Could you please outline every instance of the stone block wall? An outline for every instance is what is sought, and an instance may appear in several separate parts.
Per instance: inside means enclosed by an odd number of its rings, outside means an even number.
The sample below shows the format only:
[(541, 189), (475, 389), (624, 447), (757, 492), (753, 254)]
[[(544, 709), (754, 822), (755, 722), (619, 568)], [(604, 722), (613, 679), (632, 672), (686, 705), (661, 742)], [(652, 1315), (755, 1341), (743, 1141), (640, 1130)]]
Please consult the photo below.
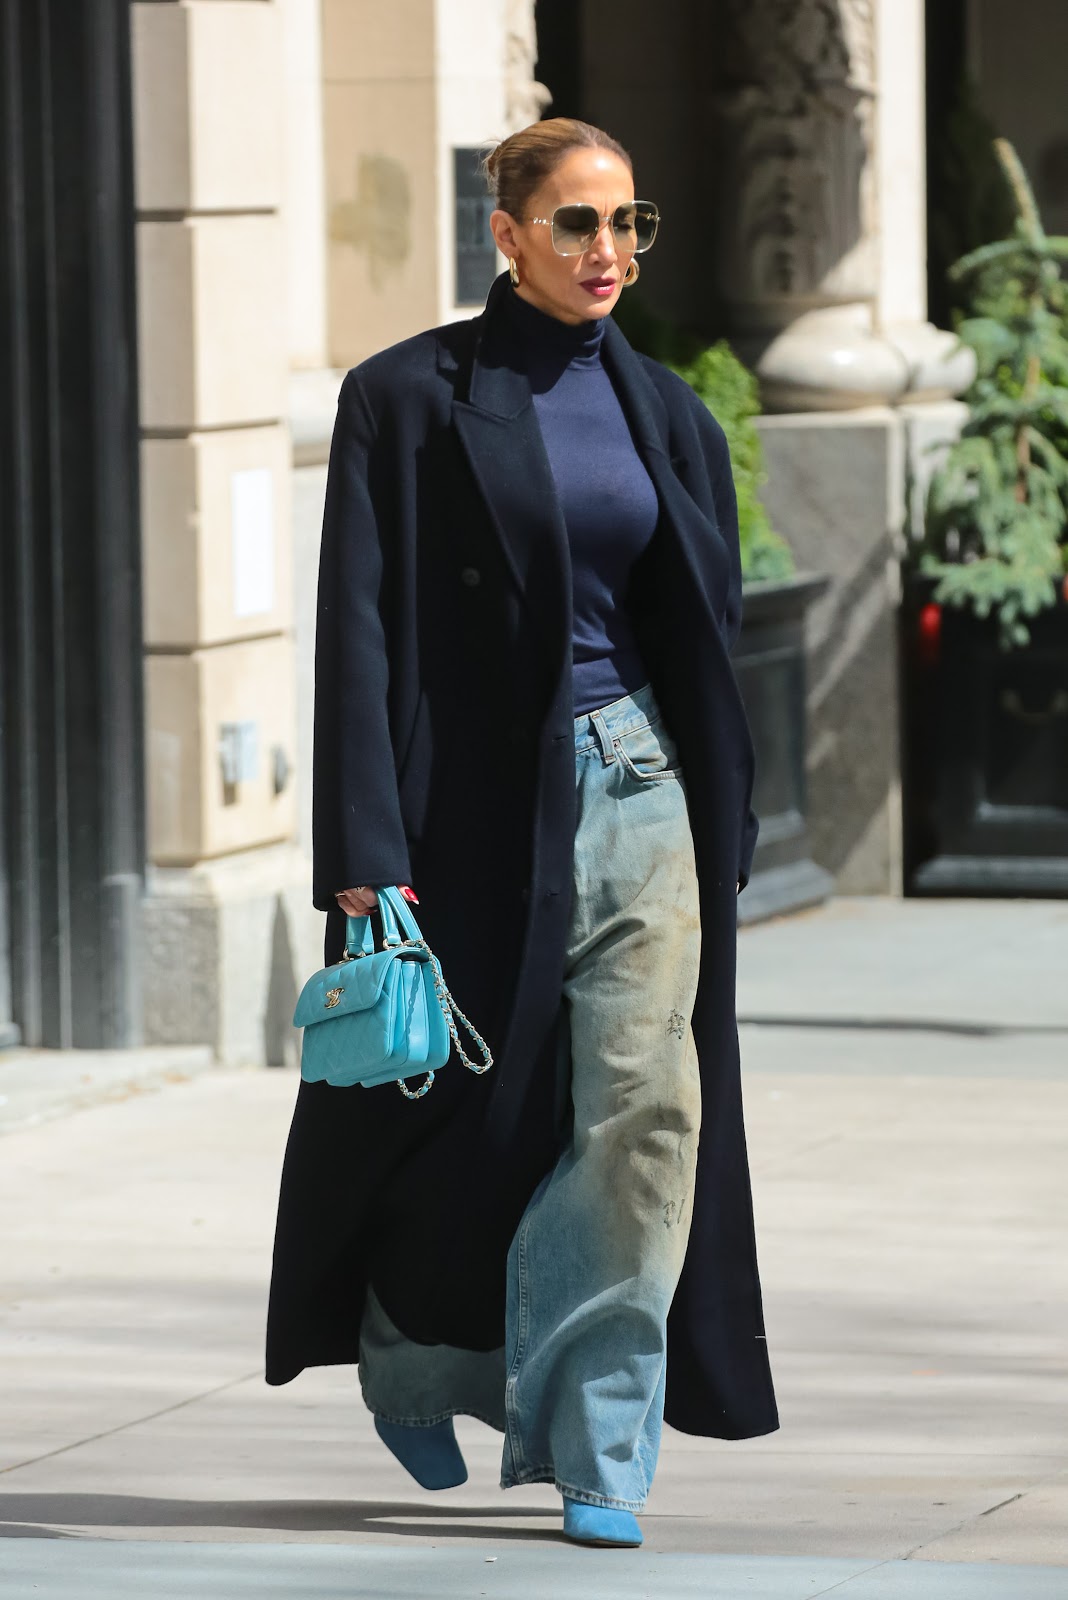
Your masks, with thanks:
[(146, 1040), (150, 1043), (207, 1043), (222, 1060), (279, 1061), (292, 1052), (292, 1029), (280, 1020), (300, 974), (321, 954), (306, 912), (308, 867), (298, 842), (291, 471), (287, 410), (289, 360), (283, 198), (284, 87), (280, 5), (271, 0), (170, 0), (131, 7), (137, 231), (149, 867), (145, 907)]

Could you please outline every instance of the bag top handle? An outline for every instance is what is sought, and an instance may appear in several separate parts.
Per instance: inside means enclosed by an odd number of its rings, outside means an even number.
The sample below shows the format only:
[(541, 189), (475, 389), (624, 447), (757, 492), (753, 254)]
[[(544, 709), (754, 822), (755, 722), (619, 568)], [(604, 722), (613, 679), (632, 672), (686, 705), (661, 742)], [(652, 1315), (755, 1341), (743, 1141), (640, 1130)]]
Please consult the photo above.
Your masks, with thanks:
[(406, 938), (421, 940), (423, 936), (408, 903), (395, 887), (386, 887), (376, 891), (381, 905), (384, 900)]
[(346, 915), (346, 935), (344, 953), (344, 959), (350, 959), (358, 955), (365, 956), (373, 953), (373, 932), (369, 915), (358, 916)]
[[(400, 947), (403, 938), (422, 940), (422, 935), (418, 925), (406, 902), (396, 888), (387, 886), (375, 889), (382, 921), (384, 949)], [(346, 922), (345, 956), (349, 958), (373, 954), (374, 942), (370, 914), (361, 916), (347, 915)]]
[(394, 904), (387, 889), (377, 889), (378, 906), (382, 924), (383, 948), (398, 948), (402, 942), (402, 936), (398, 923)]

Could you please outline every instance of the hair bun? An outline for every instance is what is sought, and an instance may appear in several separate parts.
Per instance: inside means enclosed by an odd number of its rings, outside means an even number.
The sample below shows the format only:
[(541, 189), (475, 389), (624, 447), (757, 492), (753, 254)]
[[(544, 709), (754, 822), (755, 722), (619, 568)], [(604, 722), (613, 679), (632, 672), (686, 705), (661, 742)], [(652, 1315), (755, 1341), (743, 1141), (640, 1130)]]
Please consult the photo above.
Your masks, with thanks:
[(580, 120), (568, 118), (551, 118), (538, 121), (507, 136), (492, 146), (478, 163), (498, 207), (516, 218), (521, 217), (531, 196), (572, 150), (583, 148), (603, 149), (613, 152), (633, 171), (630, 155), (621, 144), (603, 130)]
[(491, 192), (496, 194), (496, 190), (500, 158), (501, 141), (497, 142), (480, 159), (479, 166)]

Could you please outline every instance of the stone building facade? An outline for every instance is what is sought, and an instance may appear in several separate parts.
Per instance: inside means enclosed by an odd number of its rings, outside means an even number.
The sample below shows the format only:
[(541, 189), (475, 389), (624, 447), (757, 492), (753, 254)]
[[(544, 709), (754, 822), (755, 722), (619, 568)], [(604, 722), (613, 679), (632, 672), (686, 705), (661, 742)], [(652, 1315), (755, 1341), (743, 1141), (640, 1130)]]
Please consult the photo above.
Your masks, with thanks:
[[(508, 0), (401, 0), (389, 8), (363, 0), (147, 0), (133, 5), (134, 139), (137, 207), (149, 865), (145, 906), (145, 1029), (148, 1042), (208, 1042), (222, 1059), (284, 1062), (295, 1043), (289, 1023), (298, 982), (321, 961), (322, 917), (310, 907), (310, 767), (315, 585), (328, 447), (340, 378), (354, 362), (418, 329), (478, 311), (478, 299), (458, 300), (458, 227), (487, 211), (468, 195), (466, 213), (454, 203), (457, 151), (466, 159), (465, 190), (478, 148), (537, 118), (548, 96), (534, 81), (534, 7)], [(491, 244), (481, 278), (500, 269)]]
[[(809, 776), (814, 854), (846, 893), (901, 891), (894, 623), (908, 475), (923, 477), (928, 445), (953, 434), (969, 369), (948, 336), (927, 323), (925, 0), (684, 0), (659, 8), (626, 0), (344, 0), (135, 0), (129, 8), (138, 371), (146, 859), (139, 960), (145, 1042), (209, 1043), (221, 1060), (285, 1062), (294, 1048), (289, 1019), (298, 982), (321, 958), (321, 917), (310, 908), (310, 731), (316, 565), (328, 446), (340, 376), (359, 359), (421, 328), (474, 313), (501, 260), (493, 250), (474, 167), (481, 148), (544, 114), (578, 114), (609, 129), (632, 150), (640, 188), (657, 198), (665, 221), (640, 291), (659, 312), (730, 337), (763, 378), (769, 510), (804, 568), (832, 578), (811, 619)], [(999, 0), (966, 0), (976, 57), (1026, 50)], [(1044, 141), (1034, 98), (995, 82), (991, 97), (1064, 179), (1066, 142)], [(0, 871), (0, 1040), (4, 1009), (4, 874)]]

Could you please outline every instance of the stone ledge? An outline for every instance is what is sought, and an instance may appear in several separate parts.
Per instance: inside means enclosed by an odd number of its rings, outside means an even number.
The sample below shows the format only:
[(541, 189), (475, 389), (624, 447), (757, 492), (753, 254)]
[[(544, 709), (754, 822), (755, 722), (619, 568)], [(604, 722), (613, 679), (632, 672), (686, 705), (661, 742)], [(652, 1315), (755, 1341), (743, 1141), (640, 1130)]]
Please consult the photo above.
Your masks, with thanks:
[(150, 868), (144, 905), (145, 946), (145, 1032), (152, 1043), (208, 1045), (218, 1061), (231, 1065), (284, 1065), (296, 1062), (298, 1037), (291, 1025), (292, 1008), (305, 977), (322, 965), (324, 917), (311, 905), (311, 864), (298, 847), (288, 844), (268, 846), (202, 862), (192, 868)]

